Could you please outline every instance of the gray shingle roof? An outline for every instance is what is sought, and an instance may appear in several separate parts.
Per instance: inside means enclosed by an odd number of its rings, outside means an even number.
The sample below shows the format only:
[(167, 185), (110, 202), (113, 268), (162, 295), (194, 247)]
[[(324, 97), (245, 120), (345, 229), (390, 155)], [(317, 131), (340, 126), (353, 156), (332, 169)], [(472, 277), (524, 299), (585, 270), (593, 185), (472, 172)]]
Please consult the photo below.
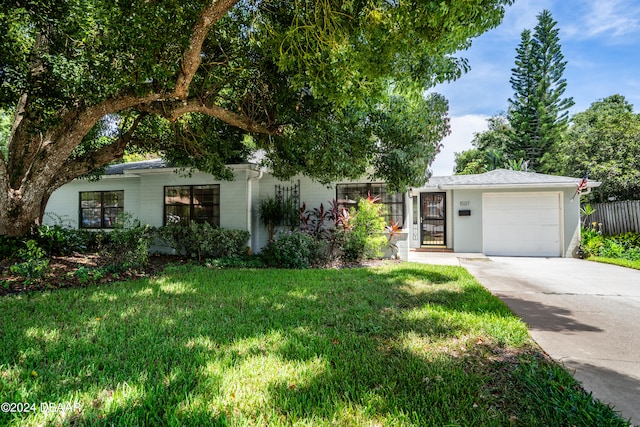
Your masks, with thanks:
[[(432, 177), (423, 188), (428, 189), (437, 188), (442, 189), (446, 189), (482, 187), (502, 187), (506, 188), (526, 186), (537, 187), (545, 186), (554, 187), (565, 187), (576, 186), (581, 180), (581, 178), (576, 178), (510, 170), (501, 169), (497, 169), (481, 174), (463, 175), (459, 175), (440, 177)], [(594, 187), (601, 185), (595, 181), (589, 181), (589, 186)]]
[(127, 163), (123, 163), (111, 165), (105, 168), (105, 175), (122, 175), (126, 171), (130, 171), (150, 169), (158, 169), (167, 168), (171, 167), (167, 162), (162, 159), (152, 159), (154, 160), (149, 160)]

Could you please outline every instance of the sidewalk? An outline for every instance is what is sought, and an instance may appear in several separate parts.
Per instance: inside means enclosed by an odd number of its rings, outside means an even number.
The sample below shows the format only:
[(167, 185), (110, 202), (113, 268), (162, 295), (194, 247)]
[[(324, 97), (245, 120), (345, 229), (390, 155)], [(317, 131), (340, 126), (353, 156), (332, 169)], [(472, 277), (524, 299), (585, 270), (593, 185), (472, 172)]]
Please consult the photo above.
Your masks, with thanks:
[(460, 259), (470, 259), (481, 260), (479, 259), (490, 260), (486, 256), (480, 253), (462, 253), (440, 252), (420, 252), (410, 251), (408, 261), (428, 264), (443, 265), (450, 265), (461, 266)]

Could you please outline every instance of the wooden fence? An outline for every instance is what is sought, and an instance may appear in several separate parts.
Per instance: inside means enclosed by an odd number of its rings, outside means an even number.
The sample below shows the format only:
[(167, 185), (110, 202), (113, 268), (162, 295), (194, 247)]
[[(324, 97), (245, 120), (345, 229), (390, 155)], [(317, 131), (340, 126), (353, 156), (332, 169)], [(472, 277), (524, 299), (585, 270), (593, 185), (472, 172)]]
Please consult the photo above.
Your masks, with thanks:
[(625, 201), (594, 204), (590, 205), (596, 210), (593, 214), (583, 219), (583, 224), (589, 224), (595, 222), (601, 225), (602, 232), (606, 235), (612, 235), (619, 234), (631, 231), (640, 233), (640, 200), (634, 200), (630, 201)]

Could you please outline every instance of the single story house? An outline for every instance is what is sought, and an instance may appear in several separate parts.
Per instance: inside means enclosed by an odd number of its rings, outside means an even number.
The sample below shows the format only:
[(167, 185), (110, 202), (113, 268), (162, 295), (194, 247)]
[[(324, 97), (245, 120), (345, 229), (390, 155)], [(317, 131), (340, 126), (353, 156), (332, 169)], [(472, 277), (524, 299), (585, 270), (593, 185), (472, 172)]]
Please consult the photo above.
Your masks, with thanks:
[(389, 194), (383, 182), (341, 182), (326, 186), (301, 176), (284, 183), (252, 163), (231, 165), (235, 180), (220, 181), (205, 173), (197, 171), (187, 172), (171, 167), (161, 159), (109, 166), (101, 180), (76, 179), (53, 192), (46, 209), (45, 223), (54, 223), (61, 217), (75, 227), (91, 229), (113, 228), (124, 212), (146, 224), (161, 226), (170, 222), (195, 220), (206, 221), (224, 228), (248, 230), (252, 236), (247, 244), (256, 254), (268, 243), (268, 232), (258, 219), (258, 202), (265, 197), (291, 197), (311, 208), (336, 200), (345, 207), (353, 206), (360, 197), (377, 194), (387, 209), (387, 221), (393, 220), (403, 226), (398, 245), (400, 258), (407, 259), (410, 249), (433, 248), (492, 255), (563, 257), (571, 256), (579, 241), (580, 210), (579, 197), (572, 200), (580, 179), (504, 170), (496, 170), (481, 174), (431, 178), (424, 187), (411, 189), (408, 193)]

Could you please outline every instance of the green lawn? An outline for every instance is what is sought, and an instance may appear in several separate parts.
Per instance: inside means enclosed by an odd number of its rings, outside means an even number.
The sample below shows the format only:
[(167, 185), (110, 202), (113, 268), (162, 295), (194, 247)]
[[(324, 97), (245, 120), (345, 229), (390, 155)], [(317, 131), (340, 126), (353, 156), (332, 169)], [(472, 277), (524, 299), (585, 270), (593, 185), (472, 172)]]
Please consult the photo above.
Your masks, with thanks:
[(630, 260), (619, 258), (614, 258), (594, 256), (588, 258), (588, 260), (598, 262), (612, 264), (635, 269), (640, 270), (640, 260)]
[[(418, 425), (628, 425), (608, 407), (590, 399), (564, 370), (551, 363), (532, 345), (525, 325), (460, 267), (432, 266), (405, 263), (387, 267), (334, 270), (220, 270), (191, 266), (170, 268), (161, 278), (103, 286), (0, 298), (0, 402), (36, 403), (35, 413), (0, 413), (0, 426), (67, 425), (237, 425), (241, 426), (288, 425)], [(43, 412), (40, 401), (80, 408), (61, 412)]]

